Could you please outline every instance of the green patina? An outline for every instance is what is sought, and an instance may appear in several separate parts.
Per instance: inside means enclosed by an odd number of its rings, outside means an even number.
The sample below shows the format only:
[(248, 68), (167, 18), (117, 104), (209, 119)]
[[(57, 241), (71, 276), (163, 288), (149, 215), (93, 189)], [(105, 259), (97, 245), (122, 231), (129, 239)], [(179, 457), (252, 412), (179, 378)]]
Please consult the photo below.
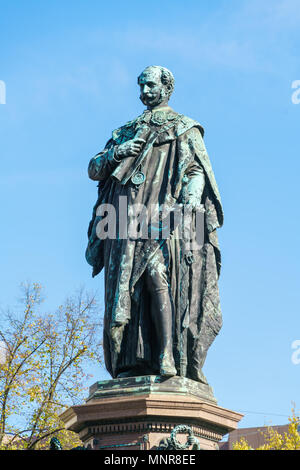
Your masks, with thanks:
[[(208, 350), (222, 326), (218, 287), (221, 259), (216, 230), (223, 225), (223, 215), (220, 195), (203, 139), (204, 130), (198, 122), (175, 111), (167, 105), (174, 86), (174, 78), (167, 69), (160, 67), (147, 67), (137, 80), (141, 90), (141, 100), (147, 106), (142, 115), (115, 130), (105, 148), (89, 162), (89, 178), (99, 182), (99, 192), (89, 229), (89, 241), (86, 253), (87, 261), (93, 266), (93, 276), (105, 269), (104, 353), (106, 366), (113, 378), (120, 378), (109, 388), (117, 390), (122, 379), (122, 388), (134, 389), (137, 394), (149, 386), (155, 394), (156, 386), (167, 389), (163, 380), (169, 376), (183, 392), (196, 393), (191, 381), (206, 389), (200, 391), (213, 398), (202, 370)], [(98, 239), (97, 226), (104, 218), (96, 213), (101, 204), (112, 204), (118, 214), (120, 197), (125, 195), (128, 206), (138, 202), (147, 208), (150, 204), (164, 205), (171, 212), (175, 205), (191, 206), (194, 214), (200, 206), (204, 208), (204, 242), (202, 247), (186, 254), (184, 247), (185, 240), (176, 238), (176, 226), (169, 239)], [(107, 393), (107, 387), (102, 381), (97, 384), (97, 393)], [(134, 384), (125, 380), (136, 376)], [(195, 224), (195, 214), (190, 223)]]

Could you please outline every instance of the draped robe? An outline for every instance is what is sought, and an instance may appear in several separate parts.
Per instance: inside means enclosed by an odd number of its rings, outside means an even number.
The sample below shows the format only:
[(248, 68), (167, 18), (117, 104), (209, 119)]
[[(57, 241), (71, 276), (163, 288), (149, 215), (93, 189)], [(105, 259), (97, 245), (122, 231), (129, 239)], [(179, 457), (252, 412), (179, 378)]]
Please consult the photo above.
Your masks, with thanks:
[[(121, 164), (115, 159), (117, 146), (133, 138), (139, 128), (145, 121), (146, 113), (114, 131), (104, 150), (91, 159), (89, 166), (89, 177), (99, 182), (98, 199), (94, 207), (92, 219), (89, 226), (86, 259), (93, 267), (93, 277), (105, 268), (104, 356), (107, 370), (114, 378), (121, 371), (141, 365), (144, 373), (158, 373), (159, 368), (156, 350), (156, 343), (151, 322), (149, 295), (144, 282), (143, 273), (157, 250), (167, 247), (170, 261), (169, 273), (170, 279), (170, 290), (174, 307), (173, 332), (173, 352), (178, 375), (205, 382), (202, 370), (208, 349), (222, 326), (218, 287), (221, 261), (216, 230), (223, 224), (221, 199), (203, 139), (203, 128), (194, 120), (176, 113), (170, 108), (165, 122), (152, 125), (154, 136), (142, 165), (145, 181), (138, 186), (132, 183), (132, 177), (137, 170), (134, 158), (125, 176), (120, 173)], [(180, 240), (173, 234), (167, 239), (150, 239), (112, 238), (100, 239), (97, 235), (97, 224), (104, 218), (97, 211), (102, 204), (111, 204), (116, 208), (117, 220), (120, 211), (124, 211), (124, 207), (120, 207), (120, 196), (126, 196), (127, 206), (139, 203), (148, 208), (155, 203), (170, 208), (181, 202), (184, 189), (194, 180), (195, 184), (190, 186), (204, 208), (204, 242), (201, 248), (193, 251), (193, 261), (188, 263)], [(204, 187), (200, 195), (197, 186), (197, 179), (200, 174), (204, 180)]]

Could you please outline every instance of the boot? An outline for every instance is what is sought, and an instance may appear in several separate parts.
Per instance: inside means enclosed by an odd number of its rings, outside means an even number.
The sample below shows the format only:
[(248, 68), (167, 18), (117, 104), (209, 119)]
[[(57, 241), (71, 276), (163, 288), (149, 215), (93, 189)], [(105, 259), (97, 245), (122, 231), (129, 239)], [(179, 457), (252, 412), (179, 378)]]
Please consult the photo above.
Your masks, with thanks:
[(176, 376), (177, 374), (177, 370), (176, 370), (174, 358), (172, 353), (166, 349), (160, 357), (160, 375), (163, 376), (167, 377)]

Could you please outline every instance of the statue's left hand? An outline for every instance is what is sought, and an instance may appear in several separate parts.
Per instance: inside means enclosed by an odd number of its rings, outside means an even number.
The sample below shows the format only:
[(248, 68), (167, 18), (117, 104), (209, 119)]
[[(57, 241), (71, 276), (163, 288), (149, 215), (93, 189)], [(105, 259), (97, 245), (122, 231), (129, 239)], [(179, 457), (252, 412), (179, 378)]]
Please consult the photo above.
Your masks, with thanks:
[(189, 209), (193, 209), (200, 208), (201, 204), (201, 201), (197, 196), (193, 195), (188, 195), (185, 199), (184, 201), (184, 205)]

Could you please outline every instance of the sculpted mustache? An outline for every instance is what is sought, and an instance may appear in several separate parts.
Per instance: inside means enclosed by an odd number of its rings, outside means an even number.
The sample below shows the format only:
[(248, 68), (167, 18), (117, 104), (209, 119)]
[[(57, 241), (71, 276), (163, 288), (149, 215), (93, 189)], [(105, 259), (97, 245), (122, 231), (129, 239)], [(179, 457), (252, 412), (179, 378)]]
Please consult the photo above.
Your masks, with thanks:
[(151, 99), (155, 97), (155, 95), (151, 94), (142, 94), (141, 93), (140, 98), (146, 99), (144, 98), (148, 99)]

